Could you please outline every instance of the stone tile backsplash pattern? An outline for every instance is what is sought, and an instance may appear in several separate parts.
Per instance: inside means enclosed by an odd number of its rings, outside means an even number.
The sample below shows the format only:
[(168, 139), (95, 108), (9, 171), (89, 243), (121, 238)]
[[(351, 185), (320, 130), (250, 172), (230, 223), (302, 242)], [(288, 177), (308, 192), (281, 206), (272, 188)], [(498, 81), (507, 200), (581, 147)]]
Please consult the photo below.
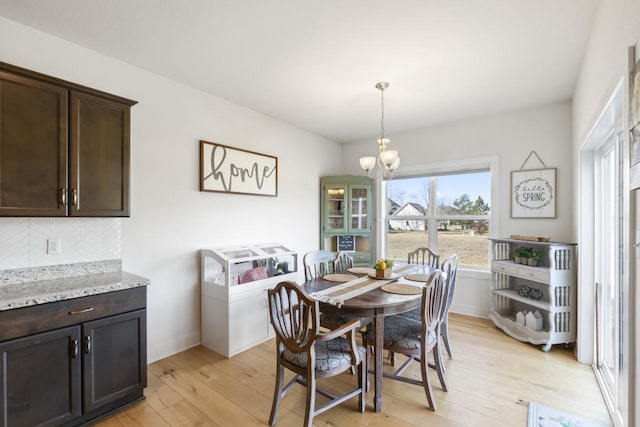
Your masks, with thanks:
[[(0, 270), (95, 261), (117, 259), (121, 258), (121, 218), (0, 218)], [(61, 238), (61, 254), (47, 254), (47, 242), (49, 238)]]

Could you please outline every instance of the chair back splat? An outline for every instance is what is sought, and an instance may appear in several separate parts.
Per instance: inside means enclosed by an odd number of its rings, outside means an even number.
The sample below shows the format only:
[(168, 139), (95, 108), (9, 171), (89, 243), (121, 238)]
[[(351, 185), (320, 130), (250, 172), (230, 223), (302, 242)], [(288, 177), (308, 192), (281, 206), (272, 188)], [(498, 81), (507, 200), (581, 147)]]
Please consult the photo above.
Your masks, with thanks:
[(440, 333), (444, 346), (448, 356), (452, 358), (452, 353), (451, 351), (448, 330), (448, 314), (452, 304), (456, 287), (457, 274), (458, 268), (458, 258), (455, 253), (444, 260), (442, 264), (442, 271), (446, 274), (447, 292), (441, 320)]
[(305, 280), (309, 280), (329, 274), (334, 272), (333, 271), (334, 254), (330, 251), (324, 250), (315, 250), (306, 253), (303, 258), (303, 262), (305, 271)]
[(269, 302), (271, 323), (279, 339), (286, 349), (295, 353), (307, 352), (311, 347), (316, 337), (319, 323), (317, 302), (311, 299), (295, 288), (286, 286), (279, 286), (269, 293)]
[(337, 254), (334, 260), (334, 272), (344, 272), (353, 267), (354, 263), (353, 258), (346, 252), (341, 251), (337, 253)]
[(408, 264), (414, 264), (427, 265), (434, 268), (439, 268), (439, 255), (436, 254), (428, 248), (424, 247), (420, 247), (408, 253)]

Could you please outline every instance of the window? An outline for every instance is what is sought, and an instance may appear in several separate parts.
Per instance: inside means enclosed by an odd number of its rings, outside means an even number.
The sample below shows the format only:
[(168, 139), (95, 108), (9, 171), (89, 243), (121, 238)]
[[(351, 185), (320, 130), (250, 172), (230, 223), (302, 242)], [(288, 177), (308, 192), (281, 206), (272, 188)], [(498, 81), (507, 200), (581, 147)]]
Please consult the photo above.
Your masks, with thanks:
[(461, 265), (480, 267), (488, 267), (489, 243), (490, 209), (492, 181), (490, 169), (485, 166), (481, 169), (449, 171), (429, 174), (425, 173), (408, 177), (397, 177), (385, 183), (386, 193), (386, 203), (383, 207), (385, 215), (386, 240), (385, 244), (387, 257), (399, 260), (406, 260), (408, 252), (419, 247), (428, 247), (440, 255), (441, 260), (454, 253), (459, 256)]

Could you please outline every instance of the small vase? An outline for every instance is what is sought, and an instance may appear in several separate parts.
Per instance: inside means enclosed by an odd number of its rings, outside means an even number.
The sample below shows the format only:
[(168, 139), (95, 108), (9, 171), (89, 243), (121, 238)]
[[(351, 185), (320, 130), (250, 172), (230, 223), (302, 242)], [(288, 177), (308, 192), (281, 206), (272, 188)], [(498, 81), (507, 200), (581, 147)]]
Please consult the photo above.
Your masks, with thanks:
[(528, 265), (530, 266), (534, 266), (534, 267), (538, 266), (538, 260), (530, 259), (528, 259)]
[(521, 262), (521, 257), (517, 256), (515, 256), (514, 261), (516, 264), (520, 264)]
[(381, 269), (377, 269), (375, 270), (376, 274), (376, 278), (382, 279), (385, 278), (390, 278), (391, 276), (391, 271), (393, 271), (389, 268), (388, 268), (384, 270)]

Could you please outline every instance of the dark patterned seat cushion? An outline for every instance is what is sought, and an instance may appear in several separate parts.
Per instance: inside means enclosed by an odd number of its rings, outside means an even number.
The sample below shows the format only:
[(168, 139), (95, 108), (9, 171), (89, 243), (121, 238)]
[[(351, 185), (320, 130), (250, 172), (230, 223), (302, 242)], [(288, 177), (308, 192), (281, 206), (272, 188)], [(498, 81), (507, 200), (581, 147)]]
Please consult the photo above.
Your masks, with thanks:
[[(422, 323), (406, 316), (397, 315), (385, 317), (384, 322), (384, 346), (389, 347), (412, 350), (419, 349), (421, 345)], [(374, 340), (373, 330), (371, 329), (364, 334), (365, 340), (370, 341)], [(435, 339), (435, 333), (430, 332), (427, 339), (430, 345)]]
[[(339, 336), (338, 338), (328, 341), (315, 342), (316, 371), (323, 372), (331, 370), (340, 367), (347, 367), (351, 366), (351, 360), (350, 345), (348, 340)], [(294, 365), (304, 368), (307, 366), (307, 353), (294, 353), (285, 349), (282, 356), (284, 360)], [(358, 349), (363, 357), (367, 355), (364, 347), (358, 345)]]
[(399, 314), (398, 316), (402, 316), (405, 317), (421, 322), (422, 320), (421, 316), (422, 316), (421, 310), (421, 306), (418, 307), (408, 312), (407, 312)]
[(333, 315), (321, 314), (320, 317), (320, 323), (322, 327), (326, 328), (331, 330), (336, 329), (349, 322), (353, 320), (360, 320), (362, 328), (371, 323), (372, 323), (372, 318), (362, 317), (353, 318)]

